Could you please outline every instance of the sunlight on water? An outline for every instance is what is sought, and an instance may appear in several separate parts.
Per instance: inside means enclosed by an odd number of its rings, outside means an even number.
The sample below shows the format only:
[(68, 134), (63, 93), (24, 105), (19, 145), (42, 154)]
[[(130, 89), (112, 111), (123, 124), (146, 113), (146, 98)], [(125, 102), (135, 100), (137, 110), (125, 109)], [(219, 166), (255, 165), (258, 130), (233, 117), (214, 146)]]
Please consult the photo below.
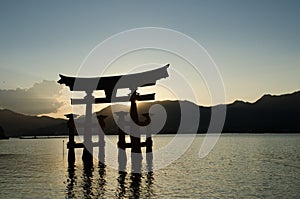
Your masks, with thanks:
[[(93, 168), (82, 165), (80, 149), (76, 150), (76, 165), (68, 168), (67, 157), (67, 150), (65, 146), (67, 139), (14, 139), (0, 141), (0, 198), (172, 198), (176, 197), (197, 198), (299, 198), (300, 194), (298, 190), (300, 186), (300, 135), (222, 135), (214, 150), (205, 159), (198, 159), (198, 153), (204, 136), (200, 135), (195, 140), (193, 144), (183, 156), (165, 168), (151, 173), (135, 174), (123, 174), (113, 169), (94, 162)], [(153, 136), (154, 149), (162, 147), (173, 138), (168, 135)], [(113, 142), (117, 142), (117, 136), (108, 136)]]

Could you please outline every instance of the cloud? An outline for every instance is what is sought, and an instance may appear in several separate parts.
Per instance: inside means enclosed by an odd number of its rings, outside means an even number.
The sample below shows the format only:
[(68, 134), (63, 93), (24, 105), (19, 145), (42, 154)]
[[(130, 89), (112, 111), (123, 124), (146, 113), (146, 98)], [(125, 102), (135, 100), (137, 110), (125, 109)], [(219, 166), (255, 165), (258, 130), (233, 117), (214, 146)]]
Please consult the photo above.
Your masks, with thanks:
[(35, 115), (51, 113), (55, 113), (58, 109), (64, 105), (64, 102), (60, 101), (59, 98), (61, 94), (62, 90), (62, 86), (58, 84), (54, 81), (48, 81), (44, 80), (44, 81), (34, 84), (31, 88), (27, 89), (22, 89), (18, 88), (14, 90), (0, 90), (0, 107), (9, 109), (17, 112), (31, 115)]

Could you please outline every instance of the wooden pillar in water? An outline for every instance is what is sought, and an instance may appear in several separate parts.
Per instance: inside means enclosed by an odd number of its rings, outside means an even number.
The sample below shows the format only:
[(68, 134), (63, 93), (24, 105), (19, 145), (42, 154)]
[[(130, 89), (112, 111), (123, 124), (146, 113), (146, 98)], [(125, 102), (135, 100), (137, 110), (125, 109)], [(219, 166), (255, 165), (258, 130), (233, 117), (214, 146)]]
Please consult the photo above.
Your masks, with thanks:
[[(152, 152), (152, 144), (153, 146), (152, 141), (151, 130), (149, 126), (148, 126), (146, 132), (146, 153), (151, 152)], [(143, 126), (145, 126), (150, 124), (151, 123), (151, 119), (150, 118), (149, 113), (146, 113), (142, 115), (146, 118), (145, 122), (143, 122)]]
[(76, 117), (76, 115), (72, 114), (66, 114), (65, 116), (69, 119), (67, 123), (68, 128), (69, 132), (69, 140), (67, 144), (68, 152), (68, 160), (69, 164), (74, 164), (75, 160), (75, 138), (74, 138), (77, 131), (76, 130), (75, 124), (74, 121), (74, 117)]
[(118, 112), (115, 114), (119, 117), (118, 119), (118, 123), (119, 127), (118, 132), (118, 157), (119, 171), (121, 172), (125, 172), (126, 170), (127, 161), (126, 150), (126, 135), (122, 128), (125, 128), (125, 116), (129, 113), (125, 112), (124, 112), (120, 111), (122, 112)]
[(98, 157), (99, 163), (105, 164), (105, 147), (104, 132), (105, 124), (104, 120), (107, 116), (102, 115), (98, 115), (97, 117), (99, 125), (100, 125), (101, 129), (98, 136), (98, 149), (99, 149), (98, 153)]
[(92, 136), (92, 105), (94, 102), (94, 98), (92, 94), (93, 92), (93, 90), (87, 90), (86, 93), (87, 94), (84, 99), (86, 100), (85, 122), (84, 125), (84, 143), (83, 141), (84, 147), (82, 156), (82, 160), (83, 160), (85, 164), (93, 164), (93, 155)]
[(133, 94), (132, 94), (130, 112), (131, 119), (134, 121), (135, 125), (131, 126), (131, 133), (130, 137), (131, 143), (131, 154), (132, 168), (132, 172), (135, 173), (140, 173), (141, 171), (142, 162), (141, 143), (140, 132), (138, 127), (139, 123), (136, 100), (137, 94), (135, 90)]
[(143, 126), (147, 126), (146, 133), (146, 140), (145, 144), (146, 148), (146, 157), (147, 169), (148, 171), (152, 171), (153, 165), (153, 156), (152, 149), (153, 143), (152, 139), (151, 130), (149, 124), (150, 126), (151, 121), (149, 113), (146, 113), (142, 115), (146, 118), (145, 122), (143, 122)]

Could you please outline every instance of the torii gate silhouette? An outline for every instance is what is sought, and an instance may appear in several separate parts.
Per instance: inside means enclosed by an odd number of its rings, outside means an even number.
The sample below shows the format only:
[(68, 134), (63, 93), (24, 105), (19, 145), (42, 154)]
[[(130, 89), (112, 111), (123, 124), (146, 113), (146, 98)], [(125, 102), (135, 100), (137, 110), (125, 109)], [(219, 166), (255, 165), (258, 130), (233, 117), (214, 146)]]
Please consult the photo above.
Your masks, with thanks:
[[(75, 163), (75, 157), (74, 148), (84, 148), (82, 158), (85, 163), (93, 163), (93, 147), (95, 146), (99, 147), (99, 161), (104, 162), (104, 134), (100, 132), (98, 143), (92, 143), (92, 129), (94, 124), (92, 124), (92, 104), (123, 102), (131, 102), (130, 109), (130, 115), (133, 121), (138, 125), (146, 125), (150, 123), (150, 119), (149, 114), (143, 114), (146, 118), (146, 122), (140, 122), (139, 120), (136, 101), (140, 101), (155, 100), (155, 93), (143, 95), (141, 95), (136, 91), (140, 87), (152, 86), (156, 84), (156, 81), (169, 76), (167, 70), (169, 64), (157, 69), (140, 73), (116, 76), (94, 77), (73, 77), (62, 75), (60, 73), (58, 83), (63, 84), (69, 87), (70, 91), (84, 91), (87, 95), (82, 99), (71, 99), (71, 105), (77, 105), (82, 104), (86, 105), (85, 114), (85, 121), (83, 126), (84, 130), (84, 139), (83, 143), (75, 143), (74, 136), (76, 129), (74, 122), (74, 114), (69, 114), (65, 116), (70, 119), (68, 123), (69, 131), (69, 141), (67, 146), (69, 150), (68, 157), (69, 163)], [(119, 137), (118, 148), (123, 150), (127, 148), (131, 148), (131, 152), (137, 154), (141, 154), (141, 147), (146, 146), (146, 152), (152, 152), (152, 143), (151, 136), (147, 135), (146, 142), (141, 144), (140, 137), (140, 132), (131, 132), (130, 135), (131, 143), (125, 143), (125, 134), (119, 127)], [(127, 96), (123, 96), (117, 97), (117, 90), (127, 88), (132, 92)], [(102, 90), (106, 93), (104, 98), (95, 98), (93, 95), (93, 91)], [(105, 116), (97, 116), (98, 120), (102, 129), (106, 126), (104, 122)], [(120, 119), (125, 115), (121, 113), (117, 113)]]

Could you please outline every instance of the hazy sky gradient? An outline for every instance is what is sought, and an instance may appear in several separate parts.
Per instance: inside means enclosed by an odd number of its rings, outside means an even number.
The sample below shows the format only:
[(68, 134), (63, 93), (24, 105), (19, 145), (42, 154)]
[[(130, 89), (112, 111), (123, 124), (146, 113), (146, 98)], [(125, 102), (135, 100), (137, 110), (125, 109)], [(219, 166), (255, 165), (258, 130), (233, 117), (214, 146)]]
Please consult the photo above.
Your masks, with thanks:
[(93, 47), (108, 37), (119, 32), (132, 28), (152, 26), (169, 28), (185, 33), (196, 40), (207, 49), (219, 67), (225, 84), (227, 99), (228, 103), (238, 99), (252, 102), (265, 93), (278, 94), (299, 90), (300, 86), (300, 61), (300, 1), (295, 0), (281, 1), (264, 0), (250, 1), (236, 1), (232, 0), (224, 1), (137, 1), (7, 1), (0, 1), (0, 78), (0, 89), (30, 88), (35, 83), (44, 80), (58, 80), (58, 73), (75, 75), (80, 64)]

